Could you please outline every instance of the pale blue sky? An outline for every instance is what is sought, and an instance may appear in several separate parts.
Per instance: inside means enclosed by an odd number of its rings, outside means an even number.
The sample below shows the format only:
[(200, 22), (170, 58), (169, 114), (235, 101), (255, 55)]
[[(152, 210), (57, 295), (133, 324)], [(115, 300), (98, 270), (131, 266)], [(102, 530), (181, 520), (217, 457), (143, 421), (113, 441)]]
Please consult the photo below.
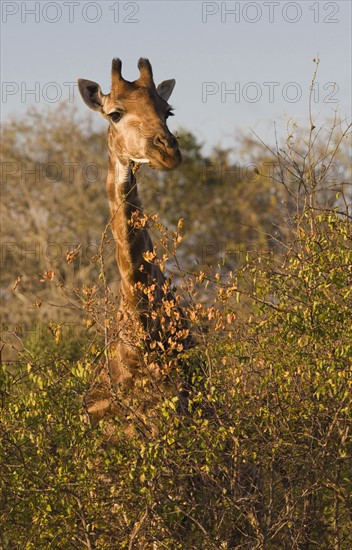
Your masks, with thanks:
[[(349, 116), (351, 112), (351, 1), (242, 1), (213, 2), (191, 1), (121, 1), (81, 2), (77, 1), (38, 2), (2, 1), (2, 24), (1, 55), (2, 99), (1, 104), (3, 121), (12, 113), (21, 112), (36, 100), (41, 107), (55, 105), (55, 95), (70, 100), (69, 89), (79, 76), (100, 82), (104, 93), (109, 91), (111, 58), (122, 58), (124, 77), (133, 81), (138, 76), (137, 61), (141, 56), (150, 58), (156, 82), (173, 77), (178, 81), (170, 103), (176, 107), (176, 115), (169, 124), (172, 129), (182, 126), (191, 129), (208, 147), (219, 144), (229, 147), (240, 132), (253, 128), (266, 139), (273, 135), (273, 120), (283, 129), (291, 116), (301, 122), (307, 120), (309, 87), (314, 68), (313, 57), (318, 53), (321, 60), (317, 81), (315, 113), (321, 112), (322, 120), (331, 116), (334, 109), (338, 109), (342, 116)], [(85, 108), (76, 90), (73, 98), (83, 113)], [(38, 98), (27, 92), (35, 88)]]

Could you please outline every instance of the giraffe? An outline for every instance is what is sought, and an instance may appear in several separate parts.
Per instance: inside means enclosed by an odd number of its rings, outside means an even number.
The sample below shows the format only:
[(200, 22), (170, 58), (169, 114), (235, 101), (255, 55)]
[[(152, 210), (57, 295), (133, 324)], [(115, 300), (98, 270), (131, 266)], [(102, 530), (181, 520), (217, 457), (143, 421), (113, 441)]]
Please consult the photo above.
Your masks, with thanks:
[[(164, 274), (156, 263), (148, 261), (148, 254), (154, 254), (153, 243), (146, 225), (137, 221), (144, 218), (135, 175), (139, 164), (146, 163), (159, 170), (171, 170), (177, 167), (181, 161), (181, 155), (176, 138), (168, 129), (166, 121), (173, 111), (168, 102), (175, 85), (174, 79), (164, 81), (156, 87), (153, 78), (152, 68), (148, 60), (141, 58), (138, 63), (140, 77), (133, 82), (126, 81), (121, 74), (122, 64), (119, 59), (112, 59), (112, 84), (110, 94), (104, 95), (96, 82), (83, 79), (78, 80), (79, 89), (85, 104), (109, 121), (108, 136), (109, 165), (106, 186), (111, 215), (110, 224), (116, 247), (116, 259), (121, 278), (121, 295), (117, 323), (119, 330), (118, 338), (111, 343), (108, 359), (86, 397), (87, 410), (93, 421), (119, 414), (119, 400), (125, 401), (126, 395), (140, 394), (138, 383), (142, 376), (143, 350), (140, 345), (141, 341), (150, 350), (156, 342), (166, 346), (169, 332), (165, 330), (163, 303), (171, 304), (173, 313), (167, 321), (178, 320), (176, 335), (182, 350), (191, 350), (195, 344), (183, 311), (180, 307)], [(134, 426), (123, 430), (126, 435), (135, 435), (136, 424), (140, 434), (153, 435), (153, 422), (146, 409), (153, 408), (154, 401), (149, 399), (143, 405), (133, 411)], [(198, 501), (204, 503), (207, 497), (207, 486), (203, 484), (201, 476), (192, 474), (181, 489), (190, 500), (199, 491)], [(257, 471), (240, 471), (242, 482), (238, 481), (240, 498), (248, 498), (248, 493), (255, 491), (258, 484)], [(193, 530), (188, 517), (180, 526), (180, 539), (186, 544), (193, 547)], [(235, 524), (229, 533), (228, 548), (237, 548), (242, 536)], [(188, 387), (186, 380), (185, 389), (181, 388), (180, 397), (187, 397)], [(111, 432), (107, 435), (113, 444), (119, 441)], [(182, 368), (190, 369), (186, 359), (180, 361)], [(165, 377), (162, 381), (162, 390), (166, 387)], [(157, 541), (151, 547), (157, 549)]]
[[(160, 170), (170, 170), (176, 168), (182, 160), (177, 140), (167, 127), (167, 118), (173, 114), (168, 102), (175, 85), (175, 79), (166, 80), (155, 86), (151, 65), (148, 59), (141, 58), (138, 63), (140, 77), (133, 82), (126, 81), (121, 74), (122, 64), (120, 59), (113, 58), (111, 72), (112, 82), (110, 94), (104, 95), (96, 82), (84, 79), (78, 79), (79, 92), (87, 106), (101, 115), (109, 122), (107, 143), (109, 156), (106, 189), (111, 213), (110, 224), (116, 247), (116, 259), (121, 278), (120, 289), (121, 296), (118, 314), (119, 337), (111, 344), (106, 363), (86, 397), (87, 410), (93, 421), (113, 414), (122, 395), (136, 393), (143, 363), (143, 349), (141, 342), (148, 348), (153, 347), (153, 343), (160, 342), (162, 349), (168, 337), (162, 324), (166, 322), (159, 309), (165, 303), (172, 308), (174, 317), (178, 320), (176, 334), (179, 340), (179, 349), (191, 349), (193, 343), (182, 309), (178, 306), (168, 281), (157, 264), (147, 259), (154, 254), (153, 243), (146, 225), (138, 222), (144, 215), (139, 197), (136, 178), (136, 169), (143, 163)], [(136, 416), (145, 418), (146, 411), (137, 410)], [(144, 408), (151, 408), (150, 401)]]

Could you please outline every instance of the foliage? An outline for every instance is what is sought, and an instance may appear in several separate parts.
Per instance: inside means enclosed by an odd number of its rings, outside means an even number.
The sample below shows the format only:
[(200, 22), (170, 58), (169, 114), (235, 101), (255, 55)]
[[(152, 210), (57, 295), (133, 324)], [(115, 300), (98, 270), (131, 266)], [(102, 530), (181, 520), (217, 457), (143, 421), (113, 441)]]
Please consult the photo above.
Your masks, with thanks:
[[(188, 399), (188, 412), (180, 412), (177, 395), (163, 397), (154, 410), (159, 430), (151, 437), (126, 437), (121, 427), (118, 446), (104, 443), (104, 425), (90, 426), (80, 400), (88, 387), (94, 356), (87, 357), (85, 362), (61, 360), (4, 366), (2, 372), (1, 463), (3, 548), (141, 548), (155, 539), (164, 548), (218, 548), (224, 547), (273, 548), (349, 548), (351, 543), (351, 425), (352, 259), (350, 222), (333, 213), (314, 216), (313, 231), (308, 213), (301, 219), (297, 237), (281, 262), (250, 264), (230, 280), (215, 279), (217, 298), (212, 306), (195, 306), (190, 314), (196, 324), (203, 319), (210, 324), (205, 340), (188, 360), (193, 366), (192, 391)], [(236, 316), (242, 300), (252, 303), (252, 316), (244, 320)]]

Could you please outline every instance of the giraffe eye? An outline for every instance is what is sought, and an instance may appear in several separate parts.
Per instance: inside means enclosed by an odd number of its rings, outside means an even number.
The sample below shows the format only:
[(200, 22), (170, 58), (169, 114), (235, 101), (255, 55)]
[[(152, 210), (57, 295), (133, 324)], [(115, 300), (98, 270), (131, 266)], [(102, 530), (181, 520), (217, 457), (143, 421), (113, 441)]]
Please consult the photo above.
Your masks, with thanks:
[(108, 114), (108, 115), (111, 120), (116, 123), (122, 118), (123, 114), (123, 112), (121, 111), (116, 111), (114, 112)]

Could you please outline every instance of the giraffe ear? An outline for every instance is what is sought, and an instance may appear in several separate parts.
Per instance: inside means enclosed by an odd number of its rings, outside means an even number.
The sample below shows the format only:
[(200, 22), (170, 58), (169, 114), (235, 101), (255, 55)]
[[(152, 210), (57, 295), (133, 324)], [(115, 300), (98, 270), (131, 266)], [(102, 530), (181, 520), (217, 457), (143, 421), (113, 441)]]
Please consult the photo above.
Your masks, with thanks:
[(160, 96), (166, 101), (169, 99), (176, 83), (175, 79), (169, 79), (171, 80), (166, 80), (160, 83), (157, 87), (157, 91)]
[(103, 114), (103, 101), (102, 103), (103, 95), (100, 86), (95, 82), (88, 80), (82, 79), (78, 79), (78, 87), (81, 95), (84, 101), (88, 107), (102, 114)]

